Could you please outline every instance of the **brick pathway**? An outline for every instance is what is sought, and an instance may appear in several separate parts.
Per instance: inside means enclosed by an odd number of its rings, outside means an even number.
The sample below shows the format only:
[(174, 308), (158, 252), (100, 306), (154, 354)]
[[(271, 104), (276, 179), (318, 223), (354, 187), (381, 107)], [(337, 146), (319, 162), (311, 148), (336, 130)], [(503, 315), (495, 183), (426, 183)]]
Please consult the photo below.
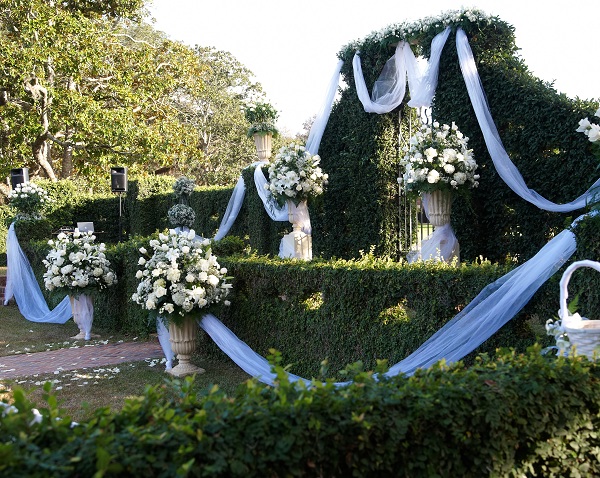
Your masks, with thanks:
[(147, 359), (165, 357), (158, 341), (149, 341), (147, 342), (127, 342), (111, 344), (102, 344), (85, 346), (83, 342), (79, 348), (70, 348), (41, 352), (0, 357), (0, 380), (39, 374), (49, 374), (59, 369), (68, 370), (107, 366), (125, 362), (141, 361)]

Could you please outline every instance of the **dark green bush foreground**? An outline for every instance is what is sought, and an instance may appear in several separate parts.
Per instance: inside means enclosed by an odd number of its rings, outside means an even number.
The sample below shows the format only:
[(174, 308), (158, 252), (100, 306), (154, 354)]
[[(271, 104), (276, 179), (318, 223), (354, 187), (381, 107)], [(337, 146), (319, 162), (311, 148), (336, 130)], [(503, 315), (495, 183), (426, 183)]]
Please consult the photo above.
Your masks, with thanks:
[(73, 427), (68, 419), (57, 420), (60, 414), (51, 396), (41, 424), (33, 426), (31, 407), (21, 393), (14, 393), (20, 413), (8, 414), (0, 421), (0, 470), (3, 476), (21, 477), (78, 476), (161, 476), (256, 477), (311, 476), (339, 477), (388, 476), (432, 477), (535, 476), (598, 476), (600, 472), (600, 443), (596, 430), (600, 423), (600, 366), (583, 359), (543, 357), (537, 347), (524, 356), (506, 351), (493, 360), (482, 357), (471, 367), (438, 365), (411, 378), (397, 377), (375, 381), (372, 373), (354, 372), (354, 384), (337, 390), (331, 382), (304, 389), (287, 383), (278, 364), (279, 387), (269, 388), (250, 380), (231, 398), (214, 388), (197, 396), (188, 382), (177, 382), (175, 393), (167, 387), (148, 388), (142, 397), (129, 399), (121, 411), (97, 410), (90, 420)]

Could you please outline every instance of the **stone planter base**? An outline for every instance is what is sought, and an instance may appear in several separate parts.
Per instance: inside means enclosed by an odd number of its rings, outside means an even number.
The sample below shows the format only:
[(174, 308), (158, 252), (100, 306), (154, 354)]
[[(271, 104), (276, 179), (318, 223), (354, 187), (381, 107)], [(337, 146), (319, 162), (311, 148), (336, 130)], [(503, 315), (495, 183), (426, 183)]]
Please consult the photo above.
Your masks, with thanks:
[(191, 357), (196, 348), (198, 329), (198, 325), (192, 318), (186, 317), (181, 325), (169, 324), (169, 328), (170, 340), (173, 352), (177, 355), (178, 364), (174, 367), (166, 371), (177, 377), (195, 374), (203, 374), (205, 370), (191, 363)]

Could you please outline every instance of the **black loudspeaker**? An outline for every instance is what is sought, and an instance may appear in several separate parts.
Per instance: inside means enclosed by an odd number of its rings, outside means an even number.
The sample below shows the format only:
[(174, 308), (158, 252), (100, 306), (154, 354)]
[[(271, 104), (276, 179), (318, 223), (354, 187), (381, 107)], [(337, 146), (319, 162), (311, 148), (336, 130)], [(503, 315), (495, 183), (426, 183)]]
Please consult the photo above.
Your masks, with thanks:
[(127, 192), (128, 187), (127, 176), (127, 167), (111, 167), (111, 191), (114, 193), (118, 193)]
[(28, 168), (18, 168), (16, 169), (11, 169), (11, 185), (14, 190), (17, 184), (29, 182), (29, 175)]

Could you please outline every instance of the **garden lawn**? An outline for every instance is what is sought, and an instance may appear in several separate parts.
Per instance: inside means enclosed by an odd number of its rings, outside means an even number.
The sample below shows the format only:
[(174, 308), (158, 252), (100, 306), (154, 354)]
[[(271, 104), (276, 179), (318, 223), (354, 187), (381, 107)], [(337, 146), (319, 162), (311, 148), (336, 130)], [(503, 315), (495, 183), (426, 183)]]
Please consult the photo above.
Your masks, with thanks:
[[(56, 394), (63, 417), (70, 417), (76, 421), (82, 421), (89, 417), (94, 409), (102, 407), (109, 407), (113, 410), (118, 410), (123, 406), (125, 399), (142, 394), (146, 386), (163, 384), (174, 379), (165, 372), (165, 367), (161, 360), (150, 360), (75, 370), (56, 372), (52, 374), (21, 377), (15, 380), (0, 380), (0, 400), (11, 402), (14, 387), (20, 387), (30, 392), (29, 397), (36, 407), (42, 408), (46, 406), (43, 396), (42, 386), (45, 381), (53, 382), (53, 392)], [(30, 322), (23, 318), (15, 305), (0, 306), (0, 356), (4, 356), (38, 352), (70, 347), (81, 342), (74, 341), (69, 338), (78, 333), (78, 328), (71, 320), (64, 324), (43, 324)], [(250, 377), (224, 355), (222, 360), (208, 359), (196, 354), (192, 359), (195, 364), (205, 369), (206, 373), (196, 376), (195, 387), (200, 390), (217, 385), (229, 394)], [(101, 339), (90, 342), (110, 342), (141, 340), (139, 338), (120, 335), (105, 335), (100, 329), (92, 331), (101, 335)]]

